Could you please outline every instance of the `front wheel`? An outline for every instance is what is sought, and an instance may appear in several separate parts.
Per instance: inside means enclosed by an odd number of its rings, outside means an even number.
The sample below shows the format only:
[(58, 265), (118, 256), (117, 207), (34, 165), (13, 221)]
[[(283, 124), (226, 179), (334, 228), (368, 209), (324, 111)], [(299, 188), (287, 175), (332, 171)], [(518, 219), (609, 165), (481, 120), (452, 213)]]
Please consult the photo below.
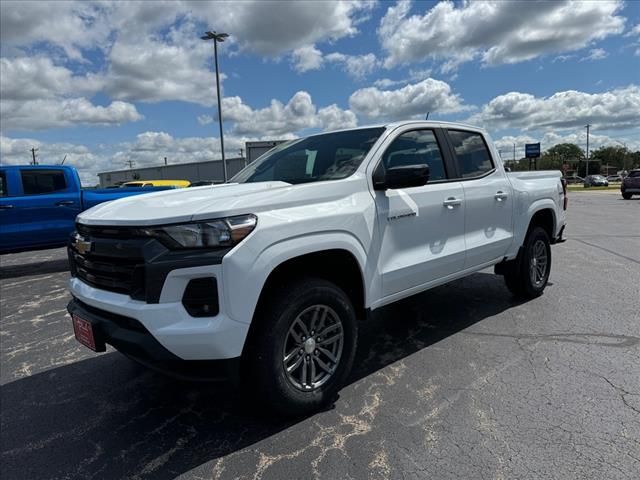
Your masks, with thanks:
[(551, 266), (551, 251), (549, 238), (545, 230), (539, 227), (535, 227), (529, 231), (525, 241), (523, 247), (516, 259), (511, 262), (506, 269), (505, 274), (505, 282), (510, 291), (517, 297), (528, 299), (536, 298), (542, 294), (548, 282)]
[(357, 323), (354, 309), (347, 295), (333, 283), (317, 278), (307, 278), (283, 285), (266, 303), (254, 321), (260, 322), (252, 336), (247, 361), (248, 366), (245, 381), (247, 388), (269, 408), (284, 416), (298, 416), (307, 414), (319, 409), (334, 399), (338, 390), (346, 379), (351, 369), (355, 355), (357, 339)]

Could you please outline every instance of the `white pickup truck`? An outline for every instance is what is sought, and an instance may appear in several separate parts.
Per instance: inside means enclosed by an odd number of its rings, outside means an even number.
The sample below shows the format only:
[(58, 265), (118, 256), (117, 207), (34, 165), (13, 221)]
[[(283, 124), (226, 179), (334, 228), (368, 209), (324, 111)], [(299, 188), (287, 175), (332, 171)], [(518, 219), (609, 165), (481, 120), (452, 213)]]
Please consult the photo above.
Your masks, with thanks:
[(481, 129), (454, 123), (409, 121), (319, 134), (281, 144), (246, 167), (227, 184), (149, 194), (102, 204), (80, 214), (68, 250), (72, 270), (70, 311), (77, 340), (97, 351), (105, 351), (105, 343), (151, 367), (185, 376), (192, 372), (240, 378), (254, 396), (283, 414), (296, 415), (309, 412), (332, 400), (352, 368), (359, 328), (365, 328), (369, 311), (494, 265), (513, 294), (530, 299), (543, 293), (551, 268), (551, 244), (561, 241), (565, 225), (566, 191), (559, 172), (507, 173), (489, 136)]

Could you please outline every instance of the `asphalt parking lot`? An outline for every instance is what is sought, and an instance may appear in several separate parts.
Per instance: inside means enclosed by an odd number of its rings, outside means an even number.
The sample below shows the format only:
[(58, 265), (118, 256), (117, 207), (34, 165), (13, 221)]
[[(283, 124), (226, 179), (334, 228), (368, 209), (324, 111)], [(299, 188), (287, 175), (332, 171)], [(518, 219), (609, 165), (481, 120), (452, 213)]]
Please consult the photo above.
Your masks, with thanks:
[(640, 197), (624, 202), (616, 191), (571, 193), (567, 242), (553, 247), (551, 282), (542, 297), (522, 304), (513, 300), (500, 278), (485, 271), (384, 309), (363, 325), (354, 374), (332, 409), (301, 420), (288, 421), (260, 416), (251, 405), (260, 399), (240, 399), (228, 385), (182, 383), (141, 368), (115, 351), (96, 355), (75, 341), (65, 307), (68, 302), (66, 260), (64, 249), (3, 256), (0, 260), (0, 374), (1, 442), (0, 475), (3, 479), (83, 478), (288, 479), (304, 478), (343, 479), (476, 479), (637, 479), (640, 471)]

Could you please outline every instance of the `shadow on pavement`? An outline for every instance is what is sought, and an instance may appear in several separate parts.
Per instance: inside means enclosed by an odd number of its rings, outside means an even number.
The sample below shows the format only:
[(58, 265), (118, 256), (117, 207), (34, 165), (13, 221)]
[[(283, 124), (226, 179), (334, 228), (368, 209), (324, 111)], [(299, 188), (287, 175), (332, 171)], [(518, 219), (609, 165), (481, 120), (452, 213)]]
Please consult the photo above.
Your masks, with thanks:
[[(274, 435), (299, 421), (258, 416), (247, 401), (241, 402), (231, 387), (220, 384), (196, 384), (179, 382), (139, 367), (118, 353), (108, 353), (11, 382), (1, 387), (1, 462), (4, 479), (23, 478), (130, 478), (135, 475), (140, 478), (169, 479), (210, 461), (234, 452)], [(354, 382), (516, 304), (504, 286), (501, 277), (480, 273), (382, 309), (361, 325), (359, 349), (350, 383)]]

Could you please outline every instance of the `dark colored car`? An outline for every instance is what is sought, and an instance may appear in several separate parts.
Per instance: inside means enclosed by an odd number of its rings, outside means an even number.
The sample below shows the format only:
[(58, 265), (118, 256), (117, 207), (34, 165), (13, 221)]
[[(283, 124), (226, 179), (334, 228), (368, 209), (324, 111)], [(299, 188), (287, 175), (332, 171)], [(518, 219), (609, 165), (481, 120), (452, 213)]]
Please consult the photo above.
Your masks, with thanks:
[(631, 199), (633, 194), (640, 194), (640, 169), (636, 169), (629, 172), (629, 173), (623, 180), (621, 186), (621, 192), (624, 199)]
[(586, 187), (599, 186), (608, 186), (608, 182), (606, 178), (604, 176), (600, 175), (590, 175), (585, 178), (584, 182), (584, 186)]

